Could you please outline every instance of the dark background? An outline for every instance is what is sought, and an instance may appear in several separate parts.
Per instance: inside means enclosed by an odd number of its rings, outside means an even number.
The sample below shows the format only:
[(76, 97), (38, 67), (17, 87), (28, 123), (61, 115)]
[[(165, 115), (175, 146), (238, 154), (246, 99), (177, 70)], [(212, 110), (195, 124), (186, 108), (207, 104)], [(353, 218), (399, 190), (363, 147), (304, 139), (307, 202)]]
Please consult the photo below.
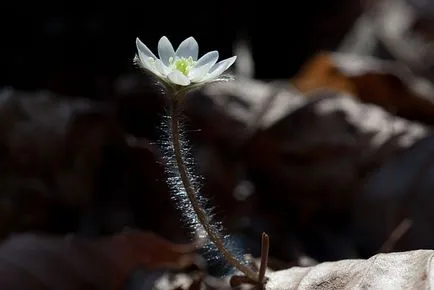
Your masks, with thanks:
[(194, 36), (200, 44), (200, 53), (215, 49), (219, 50), (222, 58), (231, 56), (234, 41), (241, 35), (251, 42), (256, 68), (256, 77), (266, 79), (289, 78), (309, 56), (319, 49), (333, 49), (348, 30), (360, 10), (360, 1), (332, 0), (328, 1), (199, 1), (192, 2), (158, 1), (78, 1), (29, 2), (15, 1), (2, 5), (0, 63), (1, 69), (0, 86), (11, 86), (22, 89), (47, 89), (64, 94), (104, 99), (110, 98), (113, 83), (118, 76), (134, 70), (131, 62), (135, 52), (135, 38), (138, 37), (154, 51), (159, 38), (165, 34), (176, 45), (189, 36)]

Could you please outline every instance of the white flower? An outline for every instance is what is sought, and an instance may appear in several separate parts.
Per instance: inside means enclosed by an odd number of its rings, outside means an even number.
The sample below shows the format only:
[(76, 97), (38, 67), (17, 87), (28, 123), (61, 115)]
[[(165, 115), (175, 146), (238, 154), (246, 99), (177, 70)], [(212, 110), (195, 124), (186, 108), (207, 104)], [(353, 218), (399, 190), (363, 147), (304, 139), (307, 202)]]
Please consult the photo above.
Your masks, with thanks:
[(136, 42), (138, 53), (135, 58), (135, 62), (145, 69), (151, 72), (167, 82), (182, 86), (186, 86), (203, 83), (215, 80), (235, 62), (236, 56), (217, 62), (219, 55), (217, 51), (212, 51), (207, 53), (198, 60), (198, 43), (192, 36), (181, 42), (176, 52), (167, 37), (163, 36), (159, 41), (158, 46), (159, 59), (152, 53), (150, 49), (137, 38)]

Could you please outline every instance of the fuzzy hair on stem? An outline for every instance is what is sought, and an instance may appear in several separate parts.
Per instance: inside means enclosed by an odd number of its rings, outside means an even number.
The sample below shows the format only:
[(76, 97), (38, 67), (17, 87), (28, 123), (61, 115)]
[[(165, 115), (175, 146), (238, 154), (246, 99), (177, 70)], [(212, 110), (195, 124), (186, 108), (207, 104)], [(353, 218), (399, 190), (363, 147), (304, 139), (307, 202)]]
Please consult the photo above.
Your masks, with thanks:
[(168, 135), (161, 144), (164, 159), (166, 166), (167, 179), (172, 193), (172, 198), (177, 204), (182, 213), (186, 223), (192, 229), (193, 233), (206, 240), (207, 242), (206, 248), (211, 251), (217, 251), (231, 265), (254, 281), (260, 282), (258, 274), (248, 266), (240, 251), (236, 251), (232, 246), (229, 237), (223, 234), (221, 225), (213, 220), (212, 210), (207, 206), (207, 202), (204, 196), (200, 195), (201, 184), (200, 179), (194, 172), (194, 161), (190, 153), (190, 146), (182, 134), (181, 115), (181, 103), (184, 98), (186, 92), (179, 92), (169, 98), (170, 105), (169, 114), (165, 119), (164, 130)]

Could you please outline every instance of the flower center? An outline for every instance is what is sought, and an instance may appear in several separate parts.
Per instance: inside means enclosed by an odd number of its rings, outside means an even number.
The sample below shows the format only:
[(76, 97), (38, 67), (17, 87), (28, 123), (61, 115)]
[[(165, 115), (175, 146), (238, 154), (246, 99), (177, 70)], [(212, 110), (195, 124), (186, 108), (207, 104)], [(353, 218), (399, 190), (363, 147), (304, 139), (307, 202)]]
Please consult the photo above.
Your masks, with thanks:
[(185, 57), (174, 59), (172, 56), (169, 60), (171, 67), (176, 69), (182, 73), (186, 76), (187, 76), (192, 67), (196, 64), (196, 63), (191, 56), (187, 58), (183, 58)]

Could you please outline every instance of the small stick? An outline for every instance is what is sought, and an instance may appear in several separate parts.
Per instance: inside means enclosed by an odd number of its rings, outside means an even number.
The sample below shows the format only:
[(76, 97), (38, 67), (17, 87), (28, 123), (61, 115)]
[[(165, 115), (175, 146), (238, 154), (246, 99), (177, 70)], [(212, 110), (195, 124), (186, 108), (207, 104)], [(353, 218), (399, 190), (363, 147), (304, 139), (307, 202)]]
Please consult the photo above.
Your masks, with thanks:
[(261, 259), (258, 278), (259, 283), (265, 283), (265, 275), (268, 262), (269, 246), (269, 237), (266, 233), (262, 233), (261, 248)]
[(402, 237), (411, 227), (413, 223), (414, 222), (410, 219), (406, 218), (407, 219), (402, 220), (400, 224), (394, 229), (387, 240), (381, 247), (379, 251), (381, 253), (390, 252), (396, 244)]

